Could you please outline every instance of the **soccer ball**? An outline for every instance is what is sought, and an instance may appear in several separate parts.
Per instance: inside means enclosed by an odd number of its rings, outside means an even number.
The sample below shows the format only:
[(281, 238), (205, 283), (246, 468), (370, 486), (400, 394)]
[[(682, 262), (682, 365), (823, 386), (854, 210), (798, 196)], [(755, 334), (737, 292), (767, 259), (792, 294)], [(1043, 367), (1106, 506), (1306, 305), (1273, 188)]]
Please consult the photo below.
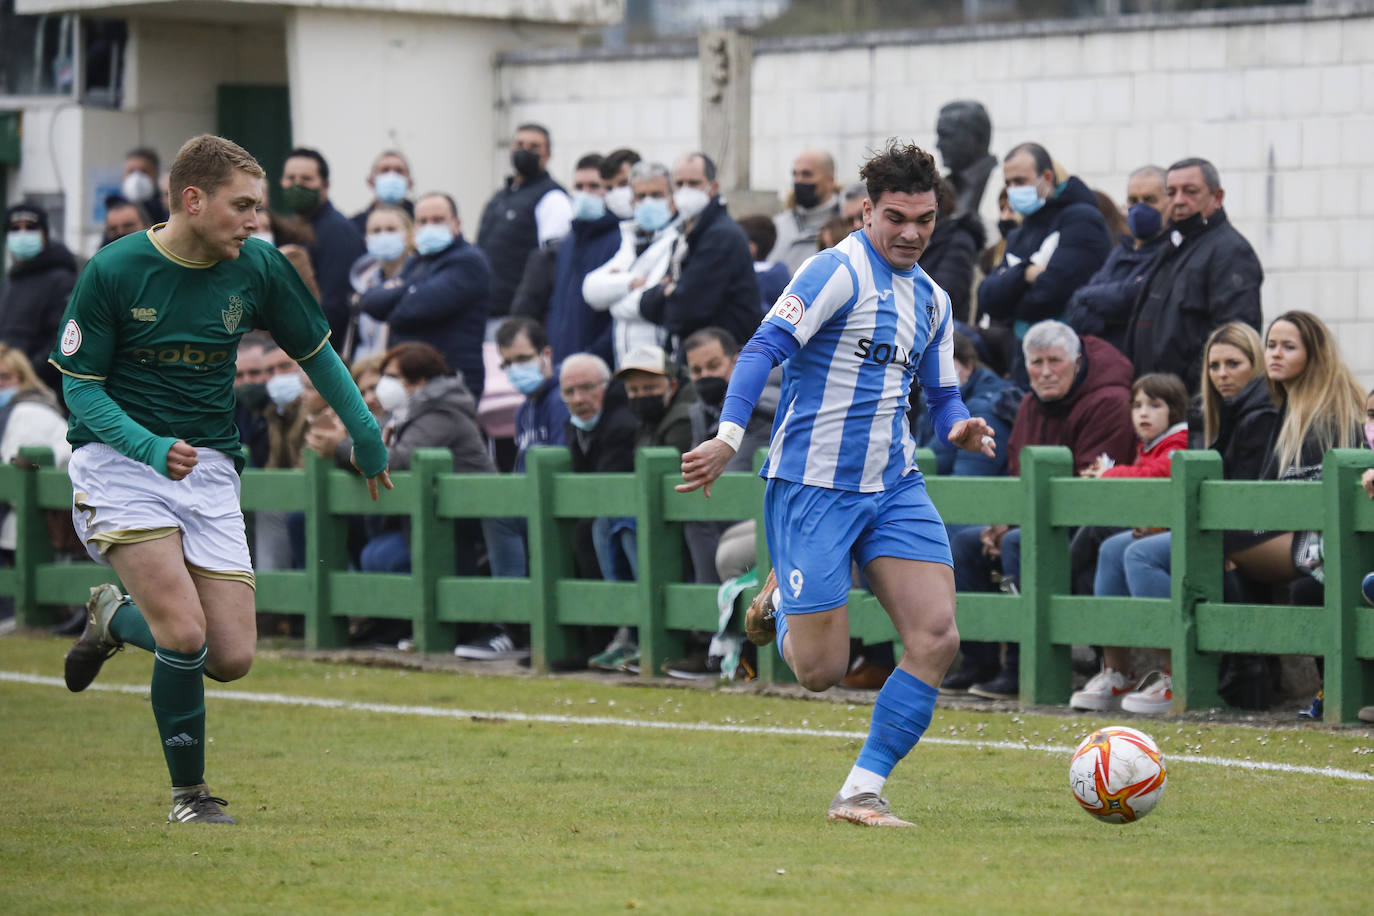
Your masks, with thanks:
[(1120, 824), (1136, 821), (1151, 812), (1162, 797), (1167, 781), (1167, 769), (1162, 753), (1152, 738), (1137, 730), (1122, 726), (1110, 726), (1094, 732), (1084, 739), (1072, 755), (1069, 771), (1069, 783), (1076, 800), (1087, 813), (1103, 821)]

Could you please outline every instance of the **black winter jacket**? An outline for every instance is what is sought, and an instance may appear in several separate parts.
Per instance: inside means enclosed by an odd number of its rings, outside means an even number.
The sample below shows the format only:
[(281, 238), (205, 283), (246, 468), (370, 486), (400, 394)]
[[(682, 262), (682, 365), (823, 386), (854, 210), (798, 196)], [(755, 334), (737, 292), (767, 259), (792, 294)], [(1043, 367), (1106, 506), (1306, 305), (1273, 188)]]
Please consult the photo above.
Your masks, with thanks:
[(968, 322), (970, 307), (970, 298), (975, 262), (986, 241), (986, 233), (979, 216), (974, 213), (939, 218), (928, 244), (920, 257), (920, 265), (923, 271), (950, 296), (953, 316), (957, 321)]
[(72, 253), (60, 242), (52, 239), (37, 255), (26, 261), (15, 261), (10, 268), (7, 280), (0, 288), (0, 341), (24, 352), (41, 378), (52, 387), (60, 389), (60, 385), (52, 385), (60, 377), (47, 361), (58, 335), (58, 328), (76, 278), (76, 263)]
[(1125, 340), (1125, 353), (1132, 359), (1137, 375), (1154, 372), (1170, 372), (1179, 376), (1192, 393), (1200, 389), (1204, 339), (1217, 327), (1235, 319), (1259, 329), (1262, 321), (1260, 290), (1264, 272), (1250, 244), (1229, 222), (1223, 209), (1219, 209), (1201, 229), (1188, 235), (1169, 233), (1170, 240), (1155, 263), (1136, 303)]
[(491, 283), (490, 268), (481, 250), (465, 241), (460, 233), (449, 246), (431, 255), (416, 255), (407, 262), (400, 275), (402, 282), (394, 287), (383, 284), (364, 293), (359, 301), (360, 308), (370, 316), (390, 325), (389, 341), (393, 345), (409, 341), (419, 341), (431, 344), (443, 355), (450, 369), (460, 371), (469, 391), (479, 400), (484, 389), (485, 372), (482, 349)]
[(1136, 301), (1155, 259), (1168, 243), (1168, 233), (1163, 233), (1138, 248), (1133, 237), (1123, 237), (1113, 249), (1100, 269), (1071, 297), (1063, 318), (1079, 335), (1093, 335), (1105, 340), (1119, 349), (1124, 349), (1126, 330)]
[(1261, 480), (1266, 463), (1272, 461), (1272, 443), (1278, 426), (1279, 412), (1271, 397), (1266, 377), (1260, 375), (1247, 384), (1238, 394), (1222, 402), (1219, 412), (1219, 427), (1216, 440), (1207, 446), (1221, 454), (1224, 478), (1234, 480)]
[[(1024, 219), (1021, 225), (1008, 236), (1003, 260), (978, 287), (979, 312), (1004, 321), (1032, 323), (1061, 316), (1074, 292), (1090, 278), (1106, 260), (1112, 244), (1111, 234), (1097, 206), (1093, 192), (1076, 177), (1071, 176), (1057, 194), (1046, 201), (1042, 208)], [(1034, 283), (1027, 283), (1024, 276), (1030, 259), (1055, 232), (1058, 236), (1057, 245), (1044, 270)]]
[(644, 290), (638, 307), (643, 318), (665, 328), (670, 334), (683, 338), (704, 327), (715, 326), (726, 330), (740, 343), (748, 341), (760, 324), (760, 299), (753, 261), (746, 236), (717, 197), (711, 200), (685, 238), (687, 251), (672, 295), (665, 295), (662, 284)]

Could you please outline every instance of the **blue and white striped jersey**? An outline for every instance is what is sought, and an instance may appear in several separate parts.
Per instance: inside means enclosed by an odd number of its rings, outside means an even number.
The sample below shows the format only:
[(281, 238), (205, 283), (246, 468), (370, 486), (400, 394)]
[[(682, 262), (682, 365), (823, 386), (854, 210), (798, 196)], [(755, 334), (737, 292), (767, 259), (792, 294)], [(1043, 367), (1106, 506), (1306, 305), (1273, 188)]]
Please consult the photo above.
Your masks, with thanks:
[(785, 364), (781, 399), (762, 476), (827, 488), (861, 492), (885, 491), (915, 466), (915, 443), (906, 417), (913, 376), (927, 389), (959, 386), (953, 358), (953, 324), (949, 297), (917, 265), (908, 271), (893, 270), (859, 229), (837, 245), (807, 259), (764, 321), (794, 336), (800, 348)]

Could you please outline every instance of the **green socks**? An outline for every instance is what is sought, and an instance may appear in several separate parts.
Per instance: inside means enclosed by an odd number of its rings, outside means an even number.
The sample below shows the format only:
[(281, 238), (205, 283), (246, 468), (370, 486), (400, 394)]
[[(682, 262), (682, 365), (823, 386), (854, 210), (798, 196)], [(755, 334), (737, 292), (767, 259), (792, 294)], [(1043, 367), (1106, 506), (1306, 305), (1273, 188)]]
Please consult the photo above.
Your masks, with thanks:
[(146, 621), (136, 606), (127, 602), (118, 608), (109, 623), (109, 633), (116, 639), (123, 643), (135, 646), (150, 652), (155, 652), (155, 641)]
[[(203, 675), (206, 650), (203, 645), (195, 654), (186, 654), (159, 647), (155, 648), (155, 660), (151, 684), (151, 702), (173, 787), (196, 786), (204, 781), (205, 712)], [(128, 605), (118, 612), (115, 621), (127, 610), (137, 610)]]

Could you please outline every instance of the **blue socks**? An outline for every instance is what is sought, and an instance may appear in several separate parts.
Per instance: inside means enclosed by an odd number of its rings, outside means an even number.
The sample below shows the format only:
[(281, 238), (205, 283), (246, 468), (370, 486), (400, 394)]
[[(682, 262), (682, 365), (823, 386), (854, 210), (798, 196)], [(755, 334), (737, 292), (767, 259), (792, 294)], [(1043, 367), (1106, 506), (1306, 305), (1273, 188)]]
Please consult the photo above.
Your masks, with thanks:
[(930, 723), (939, 690), (897, 667), (892, 673), (877, 696), (867, 739), (856, 761), (856, 766), (885, 779), (898, 761), (905, 757), (916, 744)]

